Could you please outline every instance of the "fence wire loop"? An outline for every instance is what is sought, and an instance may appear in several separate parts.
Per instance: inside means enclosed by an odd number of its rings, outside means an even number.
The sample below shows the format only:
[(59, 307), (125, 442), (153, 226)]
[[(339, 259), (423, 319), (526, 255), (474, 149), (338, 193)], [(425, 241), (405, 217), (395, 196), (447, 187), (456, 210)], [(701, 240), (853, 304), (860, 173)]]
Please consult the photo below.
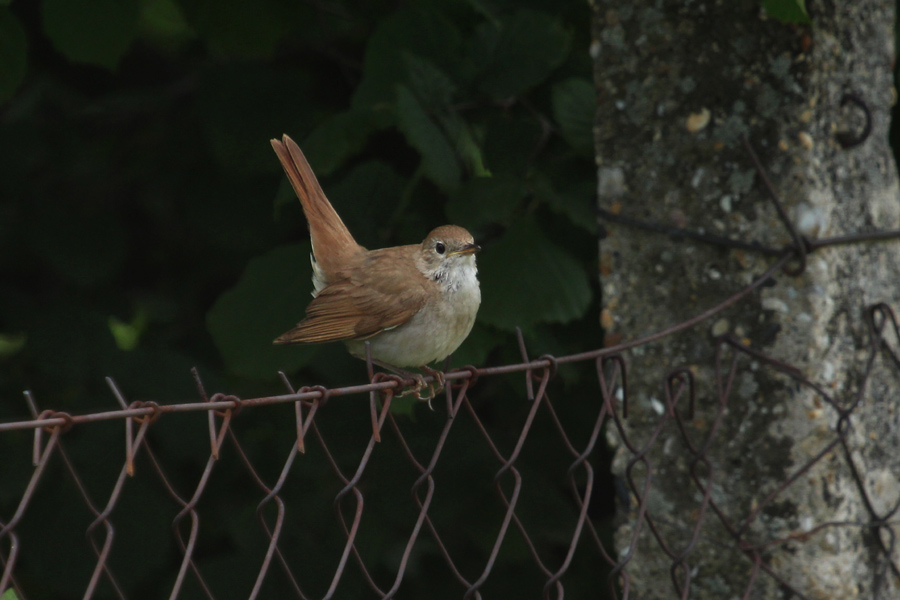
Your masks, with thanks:
[[(547, 354), (543, 354), (536, 360), (541, 361), (547, 361), (549, 364), (549, 378), (554, 380), (558, 372), (558, 363), (557, 359), (553, 355)], [(541, 378), (535, 377), (539, 380)]]
[(695, 387), (694, 376), (690, 369), (686, 367), (680, 367), (669, 372), (666, 376), (666, 403), (670, 416), (677, 417), (676, 406), (685, 389), (687, 389), (688, 398), (687, 421), (693, 421), (695, 414)]
[(215, 415), (221, 418), (232, 417), (237, 416), (243, 407), (242, 400), (238, 397), (234, 395), (221, 393), (215, 393), (209, 400), (210, 404), (230, 402), (231, 406), (223, 409), (219, 409), (212, 411)]
[[(297, 444), (298, 450), (302, 453), (306, 452), (305, 441), (306, 433), (315, 416), (317, 410), (326, 404), (330, 396), (330, 390), (321, 385), (305, 386), (299, 389), (299, 393), (304, 394), (312, 392), (317, 392), (319, 396), (311, 400), (299, 400), (294, 402), (297, 434)], [(303, 407), (305, 403), (309, 408), (309, 412), (305, 420), (303, 416)], [(289, 391), (294, 394), (293, 389), (287, 381), (283, 373), (280, 373), (287, 386)]]
[(62, 419), (65, 423), (46, 426), (42, 429), (48, 433), (53, 433), (56, 429), (61, 434), (67, 433), (73, 427), (74, 423), (72, 415), (66, 412), (47, 410), (43, 410), (38, 417), (38, 420), (51, 420)]
[(137, 400), (130, 403), (126, 408), (139, 410), (147, 408), (152, 411), (148, 414), (131, 417), (135, 422), (142, 423), (147, 422), (150, 424), (157, 422), (161, 415), (160, 406), (156, 401), (143, 401)]
[(331, 390), (321, 385), (315, 385), (311, 386), (305, 386), (301, 388), (300, 393), (316, 392), (320, 395), (312, 400), (302, 401), (310, 407), (317, 406), (320, 408), (324, 407), (328, 402), (331, 396)]
[(464, 378), (464, 382), (467, 386), (467, 389), (471, 390), (477, 384), (479, 377), (479, 369), (473, 365), (467, 365), (457, 368), (449, 373), (466, 373), (467, 377)]

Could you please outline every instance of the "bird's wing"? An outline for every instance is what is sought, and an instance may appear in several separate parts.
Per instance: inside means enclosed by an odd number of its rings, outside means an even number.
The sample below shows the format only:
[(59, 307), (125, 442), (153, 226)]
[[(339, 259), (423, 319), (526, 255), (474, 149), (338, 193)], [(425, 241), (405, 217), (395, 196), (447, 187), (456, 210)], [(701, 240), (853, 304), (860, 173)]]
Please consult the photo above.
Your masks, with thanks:
[(406, 323), (424, 306), (429, 294), (429, 282), (415, 266), (412, 259), (414, 247), (398, 247), (369, 252), (365, 260), (349, 272), (345, 278), (334, 282), (323, 288), (307, 308), (307, 316), (298, 325), (275, 340), (278, 344), (299, 343), (315, 343), (354, 339), (361, 340)]

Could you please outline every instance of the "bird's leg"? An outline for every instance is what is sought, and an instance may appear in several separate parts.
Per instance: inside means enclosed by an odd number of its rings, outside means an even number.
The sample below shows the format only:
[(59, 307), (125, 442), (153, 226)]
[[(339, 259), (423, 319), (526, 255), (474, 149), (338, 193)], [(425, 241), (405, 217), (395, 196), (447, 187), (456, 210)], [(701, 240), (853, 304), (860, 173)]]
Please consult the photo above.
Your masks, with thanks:
[(433, 383), (437, 385), (437, 390), (429, 383), (429, 395), (426, 399), (420, 395), (418, 396), (420, 400), (425, 400), (427, 399), (429, 407), (433, 410), (431, 403), (431, 400), (444, 389), (445, 385), (444, 372), (433, 369), (425, 365), (419, 367), (425, 374), (433, 377), (434, 381)]
[[(424, 365), (418, 368), (426, 374), (414, 373), (376, 359), (372, 359), (373, 363), (405, 378), (411, 379), (416, 383), (398, 395), (398, 397), (403, 397), (411, 394), (415, 394), (419, 400), (427, 401), (429, 406), (433, 410), (431, 401), (444, 387), (444, 377), (441, 371), (434, 370)], [(425, 376), (430, 376), (434, 378), (434, 383), (429, 383), (425, 381)], [(420, 392), (427, 387), (429, 389), (428, 394), (423, 396)], [(437, 390), (433, 385), (437, 383)]]

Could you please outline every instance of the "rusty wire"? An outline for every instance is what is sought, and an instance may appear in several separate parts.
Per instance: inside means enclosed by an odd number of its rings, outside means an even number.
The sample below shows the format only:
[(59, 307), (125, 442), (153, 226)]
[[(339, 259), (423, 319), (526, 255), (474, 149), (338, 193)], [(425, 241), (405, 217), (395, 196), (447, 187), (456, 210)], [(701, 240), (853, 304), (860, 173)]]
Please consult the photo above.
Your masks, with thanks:
[[(544, 581), (543, 598), (564, 598), (564, 577), (579, 551), (611, 573), (603, 585), (612, 598), (629, 598), (632, 583), (628, 570), (644, 526), (671, 561), (670, 576), (674, 597), (688, 598), (692, 583), (691, 552), (701, 538), (703, 520), (716, 519), (733, 541), (733, 547), (746, 557), (750, 570), (743, 597), (748, 597), (757, 578), (770, 577), (801, 599), (807, 597), (764, 560), (764, 554), (787, 542), (803, 543), (832, 527), (851, 527), (872, 531), (885, 567), (900, 578), (900, 568), (894, 560), (896, 520), (900, 502), (881, 514), (875, 508), (846, 439), (855, 410), (866, 401), (866, 386), (878, 359), (900, 373), (900, 359), (890, 345), (900, 342), (900, 327), (894, 310), (883, 303), (868, 307), (864, 316), (869, 330), (867, 357), (857, 397), (843, 404), (793, 366), (766, 355), (727, 335), (715, 340), (715, 406), (703, 439), (692, 424), (697, 396), (695, 377), (686, 367), (673, 368), (663, 381), (666, 408), (649, 437), (639, 446), (627, 435), (628, 371), (622, 352), (688, 329), (752, 294), (779, 270), (795, 275), (804, 269), (807, 254), (825, 246), (878, 239), (898, 239), (900, 232), (877, 232), (810, 242), (796, 233), (770, 184), (766, 184), (793, 242), (779, 251), (746, 244), (778, 259), (751, 284), (707, 311), (665, 330), (626, 343), (567, 356), (530, 358), (520, 332), (520, 363), (484, 368), (469, 366), (445, 373), (445, 419), (429, 456), (417, 456), (390, 409), (394, 396), (413, 381), (374, 372), (368, 360), (368, 384), (333, 388), (318, 386), (295, 388), (283, 373), (284, 394), (246, 399), (218, 393), (209, 396), (197, 372), (193, 371), (200, 401), (171, 404), (128, 402), (111, 377), (106, 381), (120, 409), (78, 415), (39, 409), (32, 394), (24, 392), (32, 418), (0, 424), (0, 433), (33, 430), (33, 472), (14, 513), (0, 521), (0, 594), (12, 587), (22, 600), (29, 596), (15, 574), (22, 542), (17, 532), (53, 459), (58, 456), (93, 518), (85, 532), (96, 559), (83, 596), (92, 599), (103, 580), (116, 598), (128, 598), (110, 563), (115, 544), (115, 512), (125, 487), (136, 474), (134, 462), (143, 456), (152, 467), (151, 473), (179, 508), (171, 527), (182, 556), (169, 598), (185, 597), (184, 587), (189, 578), (205, 598), (216, 598), (196, 559), (201, 512), (197, 505), (209, 495), (208, 485), (223, 452), (233, 449), (261, 496), (255, 512), (268, 544), (260, 558), (258, 573), (246, 596), (257, 599), (273, 568), (281, 570), (296, 598), (310, 599), (296, 568), (280, 546), (288, 505), (282, 496), (284, 483), (312, 444), (319, 449), (342, 489), (334, 497), (335, 520), (343, 534), (343, 547), (323, 599), (336, 598), (342, 581), (352, 567), (377, 598), (394, 598), (403, 584), (414, 548), (425, 533), (438, 548), (462, 597), (479, 599), (511, 530), (517, 531)], [(732, 385), (746, 357), (812, 391), (836, 416), (831, 438), (810, 461), (795, 470), (739, 521), (726, 515), (711, 495), (715, 470), (708, 456), (731, 400)], [(495, 466), (494, 489), (504, 513), (480, 572), (464, 573), (448, 542), (455, 532), (440, 529), (429, 512), (439, 488), (434, 473), (455, 427), (465, 419), (486, 443)], [(419, 475), (409, 490), (417, 512), (392, 582), (379, 582), (356, 545), (365, 515), (364, 476), (385, 435), (397, 441), (407, 462)], [(868, 511), (868, 522), (821, 522), (805, 532), (757, 542), (746, 534), (762, 513), (824, 457), (837, 450), (843, 454)], [(575, 505), (562, 558), (546, 554), (517, 510), (525, 482), (521, 469), (522, 451), (539, 415), (548, 420), (571, 460), (566, 473)], [(677, 548), (661, 534), (662, 517), (651, 511), (653, 461), (648, 455), (662, 430), (673, 423), (690, 455), (690, 482), (701, 496), (695, 528), (682, 532)], [(606, 546), (588, 510), (597, 497), (594, 453), (604, 427), (613, 427), (630, 454), (624, 481), (634, 501), (632, 537), (623, 553)], [(98, 421), (124, 421), (125, 462), (102, 508), (90, 496), (75, 462), (66, 451), (63, 439), (71, 429), (86, 430)], [(192, 492), (179, 492), (154, 451), (147, 434), (167, 419), (198, 410), (206, 413), (209, 456)], [(266, 482), (231, 425), (242, 410), (261, 410), (287, 403), (294, 404), (296, 438), (274, 483)], [(522, 373), (526, 396), (531, 403), (511, 451), (505, 452), (494, 440), (468, 395), (481, 378), (512, 373)], [(340, 466), (316, 421), (325, 417), (321, 407), (341, 396), (368, 394), (372, 433), (352, 473)], [(597, 379), (596, 412), (587, 440), (572, 440), (550, 397), (559, 364), (593, 361)], [(639, 465), (644, 477), (634, 476)]]

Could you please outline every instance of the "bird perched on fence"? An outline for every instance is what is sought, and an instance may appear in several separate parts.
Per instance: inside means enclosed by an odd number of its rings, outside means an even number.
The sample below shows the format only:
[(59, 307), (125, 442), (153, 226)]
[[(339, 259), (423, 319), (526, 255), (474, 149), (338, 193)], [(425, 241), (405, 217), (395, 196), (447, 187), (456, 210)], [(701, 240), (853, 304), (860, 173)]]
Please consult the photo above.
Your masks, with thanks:
[(309, 225), (312, 248), (311, 258), (314, 300), (306, 308), (306, 318), (275, 340), (276, 344), (309, 343), (344, 341), (352, 355), (365, 360), (367, 340), (374, 363), (417, 380), (412, 391), (418, 394), (425, 386), (425, 377), (404, 371), (402, 367), (417, 367), (433, 377), (439, 388), (429, 387), (429, 401), (443, 386), (443, 376), (426, 365), (450, 356), (471, 332), (481, 300), (475, 256), (480, 249), (468, 231), (455, 225), (440, 226), (430, 232), (421, 244), (368, 250), (357, 243), (326, 197), (301, 150), (289, 136), (284, 135), (281, 141), (273, 139), (271, 143), (300, 201)]

